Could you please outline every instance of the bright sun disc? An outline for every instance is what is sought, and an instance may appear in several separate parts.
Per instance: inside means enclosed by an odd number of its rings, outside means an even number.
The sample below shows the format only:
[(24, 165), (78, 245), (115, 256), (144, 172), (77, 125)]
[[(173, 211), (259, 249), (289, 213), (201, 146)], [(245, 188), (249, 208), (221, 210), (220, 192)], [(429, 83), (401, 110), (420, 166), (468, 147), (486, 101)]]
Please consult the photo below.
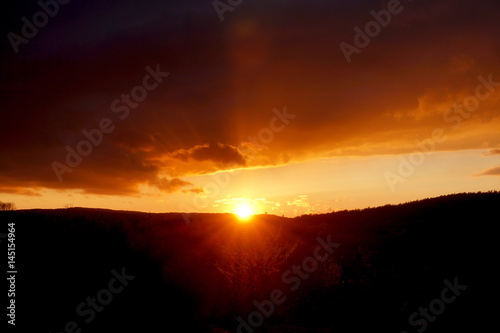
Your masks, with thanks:
[(237, 214), (240, 219), (246, 219), (252, 215), (253, 213), (252, 209), (250, 206), (246, 205), (241, 205), (236, 208), (236, 216)]

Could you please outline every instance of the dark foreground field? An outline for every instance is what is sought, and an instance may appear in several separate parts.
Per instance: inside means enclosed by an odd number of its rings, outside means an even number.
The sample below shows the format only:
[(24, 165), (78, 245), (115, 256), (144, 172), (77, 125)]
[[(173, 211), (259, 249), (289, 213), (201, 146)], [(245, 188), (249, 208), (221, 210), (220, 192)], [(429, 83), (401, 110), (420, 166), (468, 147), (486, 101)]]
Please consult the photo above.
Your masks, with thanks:
[[(155, 214), (80, 208), (0, 212), (1, 230), (2, 274), (6, 273), (7, 223), (15, 221), (17, 279), (16, 284), (16, 330), (26, 332), (300, 332), (482, 332), (496, 319), (496, 297), (498, 254), (496, 232), (499, 221), (500, 192), (470, 194), (458, 194), (399, 205), (299, 217), (291, 219), (267, 215), (255, 216), (251, 222), (242, 225), (230, 214), (191, 214), (188, 224), (181, 214)], [(7, 322), (6, 312), (8, 284), (4, 284), (2, 321)]]

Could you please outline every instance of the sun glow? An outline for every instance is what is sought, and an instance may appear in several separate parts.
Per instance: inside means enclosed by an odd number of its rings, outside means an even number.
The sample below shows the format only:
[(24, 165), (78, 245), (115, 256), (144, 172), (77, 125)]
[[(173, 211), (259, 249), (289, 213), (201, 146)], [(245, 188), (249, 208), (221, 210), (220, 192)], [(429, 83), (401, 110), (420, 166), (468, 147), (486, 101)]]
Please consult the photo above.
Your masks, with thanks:
[(246, 204), (243, 204), (236, 207), (235, 213), (240, 219), (241, 220), (247, 220), (252, 214), (253, 216), (253, 211), (252, 207)]

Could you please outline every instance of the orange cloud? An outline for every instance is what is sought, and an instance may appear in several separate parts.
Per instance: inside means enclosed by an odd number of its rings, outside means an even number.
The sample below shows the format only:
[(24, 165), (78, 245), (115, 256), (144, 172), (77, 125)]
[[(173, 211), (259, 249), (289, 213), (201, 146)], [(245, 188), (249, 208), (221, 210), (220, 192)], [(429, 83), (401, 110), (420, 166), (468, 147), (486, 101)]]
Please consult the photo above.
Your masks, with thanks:
[[(183, 187), (191, 187), (194, 185), (191, 183), (178, 178), (166, 179), (168, 178), (156, 178), (153, 182), (149, 183), (162, 191), (169, 193), (180, 191)], [(183, 190), (189, 192), (198, 193), (203, 190), (195, 187), (191, 189)]]
[(30, 196), (41, 197), (42, 195), (41, 193), (36, 191), (32, 189), (26, 188), (0, 188), (0, 193), (6, 193), (19, 195)]
[(476, 176), (500, 176), (500, 166), (496, 166), (498, 167), (494, 167), (481, 172)]
[(246, 161), (237, 148), (230, 145), (217, 143), (217, 144), (198, 145), (189, 149), (183, 149), (175, 151), (170, 155), (174, 158), (184, 161), (191, 159), (198, 161), (212, 161), (223, 167), (235, 165), (236, 166), (246, 166)]
[(491, 150), (485, 154), (486, 156), (499, 155), (500, 155), (500, 149), (493, 149)]

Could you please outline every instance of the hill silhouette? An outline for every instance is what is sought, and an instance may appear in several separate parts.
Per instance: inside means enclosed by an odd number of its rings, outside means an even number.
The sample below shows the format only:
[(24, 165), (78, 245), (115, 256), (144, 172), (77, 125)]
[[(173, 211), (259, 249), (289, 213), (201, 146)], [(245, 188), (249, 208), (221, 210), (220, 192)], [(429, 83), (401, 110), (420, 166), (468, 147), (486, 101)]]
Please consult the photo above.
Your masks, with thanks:
[[(190, 223), (186, 223), (182, 214), (174, 213), (157, 214), (99, 209), (75, 208), (48, 210), (24, 210), (0, 212), (1, 232), (6, 232), (6, 223), (15, 222), (18, 275), (16, 284), (17, 328), (51, 332), (64, 332), (68, 322), (74, 322), (82, 332), (138, 331), (223, 332), (249, 332), (250, 327), (254, 332), (418, 332), (453, 332), (466, 329), (477, 331), (487, 325), (494, 312), (486, 305), (495, 285), (490, 282), (496, 260), (494, 249), (500, 192), (454, 194), (397, 205), (286, 218), (270, 215), (255, 215), (249, 223), (241, 224), (232, 214), (190, 214)], [(422, 307), (438, 306), (446, 280), (468, 286), (434, 318), (412, 325), (408, 319)], [(258, 325), (242, 328), (240, 318), (248, 322), (250, 314), (271, 297), (273, 290), (281, 290), (283, 303), (273, 305), (271, 313)], [(91, 317), (90, 305), (84, 306), (88, 314), (82, 315), (76, 309), (90, 297), (108, 301), (109, 295), (113, 298)], [(319, 244), (329, 239), (339, 245), (322, 261), (311, 261)], [(129, 278), (120, 292), (109, 293), (111, 280), (124, 271)], [(300, 274), (293, 269), (302, 265)]]

